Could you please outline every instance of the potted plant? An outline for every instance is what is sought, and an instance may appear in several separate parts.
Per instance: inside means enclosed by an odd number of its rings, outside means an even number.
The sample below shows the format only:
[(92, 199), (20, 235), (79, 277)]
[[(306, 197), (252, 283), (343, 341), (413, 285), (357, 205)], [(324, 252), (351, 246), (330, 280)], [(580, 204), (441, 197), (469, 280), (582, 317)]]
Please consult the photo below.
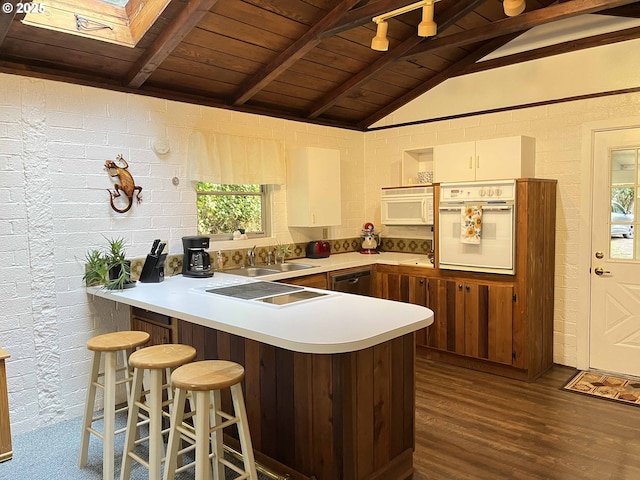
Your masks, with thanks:
[(105, 285), (108, 274), (108, 269), (105, 257), (102, 251), (98, 249), (92, 249), (85, 254), (85, 272), (83, 280), (87, 286)]
[(132, 281), (130, 275), (130, 261), (126, 260), (126, 253), (124, 247), (126, 241), (122, 238), (107, 239), (108, 244), (106, 248), (90, 250), (85, 256), (86, 266), (85, 274), (83, 278), (87, 286), (98, 285), (103, 285), (108, 289), (117, 289), (121, 290), (135, 286), (135, 281)]

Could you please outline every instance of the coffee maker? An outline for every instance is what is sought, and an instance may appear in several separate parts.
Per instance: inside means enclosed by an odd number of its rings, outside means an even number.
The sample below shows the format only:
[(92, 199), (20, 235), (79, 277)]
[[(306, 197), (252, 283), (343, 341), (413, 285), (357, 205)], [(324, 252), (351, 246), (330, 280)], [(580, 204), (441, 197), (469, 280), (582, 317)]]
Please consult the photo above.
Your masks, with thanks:
[(210, 254), (205, 250), (209, 248), (209, 237), (203, 236), (187, 236), (182, 238), (184, 251), (182, 272), (183, 276), (200, 278), (204, 278), (213, 276), (214, 272), (211, 267)]

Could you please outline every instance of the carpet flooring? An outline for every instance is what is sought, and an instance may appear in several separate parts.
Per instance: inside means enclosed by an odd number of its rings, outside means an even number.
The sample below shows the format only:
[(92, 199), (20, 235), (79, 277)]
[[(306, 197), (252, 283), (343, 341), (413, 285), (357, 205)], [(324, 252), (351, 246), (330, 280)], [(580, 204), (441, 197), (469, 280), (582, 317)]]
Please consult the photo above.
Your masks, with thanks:
[[(26, 433), (12, 436), (13, 459), (0, 464), (0, 480), (102, 480), (102, 441), (92, 434), (89, 446), (88, 465), (81, 470), (78, 466), (82, 418), (78, 417)], [(115, 478), (119, 479), (124, 443), (124, 433), (116, 436)], [(133, 461), (131, 480), (146, 480), (150, 477), (146, 468)], [(189, 480), (195, 477), (192, 469), (175, 475), (176, 480)], [(125, 427), (126, 417), (121, 413), (116, 419), (116, 428)], [(236, 474), (227, 469), (226, 480), (236, 479)], [(266, 476), (258, 471), (258, 480), (269, 480)], [(101, 423), (95, 423), (94, 428), (101, 430)]]
[(569, 391), (615, 401), (622, 403), (636, 406), (640, 406), (640, 379), (634, 378), (629, 378), (594, 372), (581, 371), (572, 378), (563, 388)]

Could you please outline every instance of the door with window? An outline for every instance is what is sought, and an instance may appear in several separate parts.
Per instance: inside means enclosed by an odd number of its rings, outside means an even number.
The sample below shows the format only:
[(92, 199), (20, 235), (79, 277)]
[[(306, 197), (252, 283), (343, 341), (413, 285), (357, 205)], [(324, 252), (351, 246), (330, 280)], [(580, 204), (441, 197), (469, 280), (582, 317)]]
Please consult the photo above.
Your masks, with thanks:
[(640, 242), (634, 234), (638, 225), (638, 199), (640, 191), (640, 127), (619, 130), (596, 132), (594, 144), (591, 279), (590, 368), (613, 372), (640, 376)]

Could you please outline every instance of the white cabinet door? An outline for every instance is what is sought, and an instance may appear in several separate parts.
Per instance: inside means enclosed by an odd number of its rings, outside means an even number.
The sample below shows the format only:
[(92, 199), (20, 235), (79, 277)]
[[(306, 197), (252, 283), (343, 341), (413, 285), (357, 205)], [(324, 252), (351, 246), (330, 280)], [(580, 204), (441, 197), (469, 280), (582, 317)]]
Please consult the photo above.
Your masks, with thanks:
[(530, 137), (516, 136), (512, 137), (499, 138), (434, 146), (434, 182), (453, 182), (483, 180), (494, 180), (535, 177), (535, 139)]
[(491, 180), (535, 177), (535, 139), (529, 137), (515, 136), (511, 137), (482, 140), (476, 142), (475, 153), (476, 180)]
[(434, 182), (475, 181), (475, 142), (463, 142), (459, 143), (439, 145), (434, 147)]
[(302, 147), (289, 150), (287, 158), (287, 199), (288, 225), (298, 227), (311, 227), (337, 225), (341, 224), (340, 152), (337, 150), (313, 147)]

